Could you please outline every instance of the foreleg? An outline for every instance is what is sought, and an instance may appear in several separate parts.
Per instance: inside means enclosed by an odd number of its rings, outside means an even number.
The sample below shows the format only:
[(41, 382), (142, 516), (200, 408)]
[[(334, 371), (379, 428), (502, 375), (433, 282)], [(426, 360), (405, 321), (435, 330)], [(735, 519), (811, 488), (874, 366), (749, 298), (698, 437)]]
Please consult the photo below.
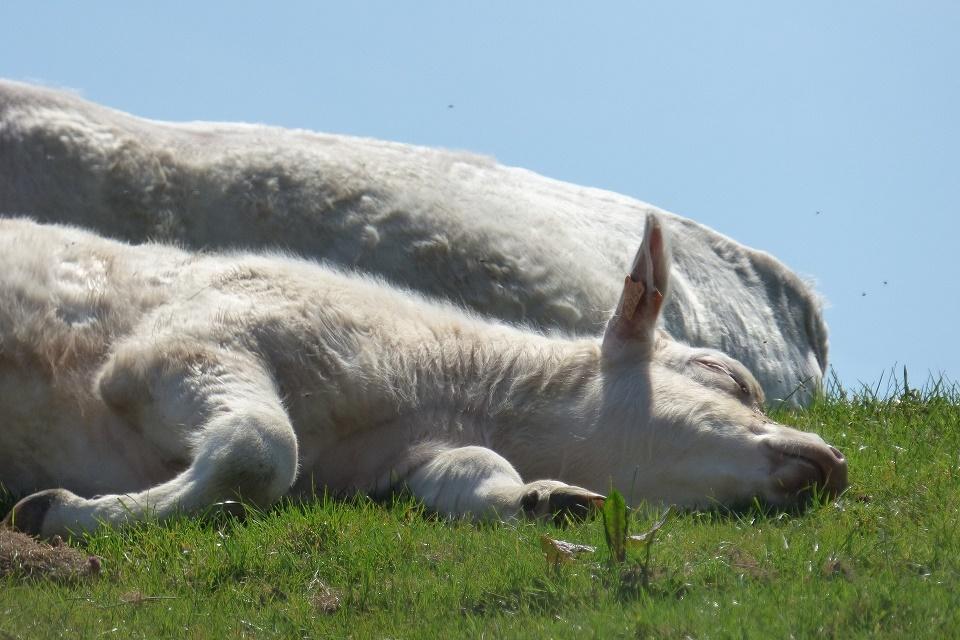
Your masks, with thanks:
[(441, 449), (426, 462), (414, 470), (406, 480), (406, 485), (413, 494), (420, 498), (428, 509), (452, 517), (466, 517), (477, 520), (506, 519), (519, 517), (536, 518), (552, 517), (559, 524), (568, 516), (582, 519), (604, 500), (603, 496), (582, 488), (551, 480), (542, 480), (526, 483), (507, 460), (492, 450), (478, 445), (451, 449)]

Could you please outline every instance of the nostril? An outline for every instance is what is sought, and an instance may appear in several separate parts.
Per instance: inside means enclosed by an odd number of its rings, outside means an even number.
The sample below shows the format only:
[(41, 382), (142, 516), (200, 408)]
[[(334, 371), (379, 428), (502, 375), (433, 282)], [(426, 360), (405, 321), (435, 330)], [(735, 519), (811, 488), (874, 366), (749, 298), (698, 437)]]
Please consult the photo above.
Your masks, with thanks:
[(817, 485), (829, 496), (838, 495), (847, 488), (848, 464), (842, 452), (835, 447), (823, 442), (819, 437), (814, 441), (808, 437), (784, 438), (772, 437), (763, 440), (774, 455), (772, 459), (774, 474), (785, 490), (800, 492), (806, 487)]

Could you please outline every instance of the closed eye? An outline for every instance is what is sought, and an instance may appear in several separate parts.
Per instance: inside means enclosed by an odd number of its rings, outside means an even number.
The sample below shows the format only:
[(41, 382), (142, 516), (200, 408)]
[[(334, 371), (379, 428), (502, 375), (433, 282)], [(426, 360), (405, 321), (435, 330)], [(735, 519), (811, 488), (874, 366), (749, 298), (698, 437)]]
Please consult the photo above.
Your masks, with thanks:
[(745, 383), (741, 380), (727, 367), (723, 364), (717, 361), (708, 359), (697, 359), (694, 361), (703, 366), (728, 377), (734, 382), (742, 393), (749, 394), (749, 390)]

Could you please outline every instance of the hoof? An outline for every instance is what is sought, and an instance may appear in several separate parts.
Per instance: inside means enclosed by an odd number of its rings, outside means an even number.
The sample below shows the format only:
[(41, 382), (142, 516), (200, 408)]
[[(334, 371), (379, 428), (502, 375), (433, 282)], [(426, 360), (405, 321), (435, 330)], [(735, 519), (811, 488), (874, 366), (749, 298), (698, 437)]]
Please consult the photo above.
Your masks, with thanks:
[(232, 523), (245, 523), (247, 516), (247, 509), (241, 502), (230, 500), (226, 500), (212, 505), (203, 512), (201, 519), (205, 522), (215, 526), (223, 526)]
[(62, 499), (67, 492), (61, 489), (50, 489), (33, 494), (16, 503), (3, 521), (3, 525), (30, 535), (37, 537), (41, 536), (44, 522), (47, 514), (52, 505)]
[(568, 520), (575, 522), (582, 522), (589, 518), (603, 503), (604, 498), (595, 494), (585, 494), (582, 490), (572, 488), (552, 491), (549, 498), (549, 512), (552, 516), (554, 522), (558, 527), (566, 524)]
[(564, 486), (540, 487), (528, 491), (521, 499), (521, 507), (525, 515), (530, 518), (551, 518), (556, 526), (563, 526), (569, 521), (578, 522), (588, 519), (603, 503), (604, 497), (600, 495), (578, 487)]

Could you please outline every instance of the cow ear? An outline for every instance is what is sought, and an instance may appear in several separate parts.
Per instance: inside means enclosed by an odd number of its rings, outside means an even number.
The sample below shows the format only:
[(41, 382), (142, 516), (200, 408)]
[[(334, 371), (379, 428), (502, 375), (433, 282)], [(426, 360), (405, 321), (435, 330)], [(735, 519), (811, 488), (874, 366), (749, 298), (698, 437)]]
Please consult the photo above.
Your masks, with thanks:
[(648, 213), (646, 218), (643, 240), (634, 258), (630, 273), (625, 277), (622, 294), (613, 315), (608, 322), (603, 340), (603, 353), (612, 355), (626, 348), (632, 351), (638, 348), (652, 350), (656, 333), (656, 325), (668, 288), (671, 261), (669, 247), (663, 231), (660, 218), (653, 213)]

